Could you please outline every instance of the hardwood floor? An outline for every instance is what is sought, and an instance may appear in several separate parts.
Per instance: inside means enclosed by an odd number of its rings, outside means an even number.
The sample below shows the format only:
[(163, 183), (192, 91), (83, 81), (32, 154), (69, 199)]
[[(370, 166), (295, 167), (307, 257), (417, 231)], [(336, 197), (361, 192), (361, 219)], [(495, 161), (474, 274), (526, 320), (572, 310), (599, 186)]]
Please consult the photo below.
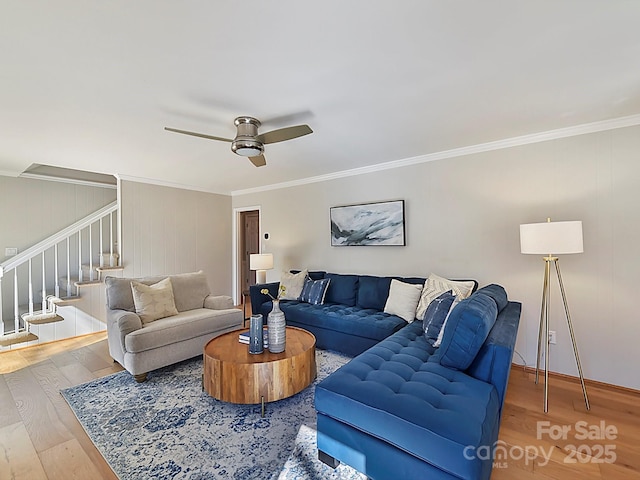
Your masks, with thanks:
[(86, 434), (62, 396), (58, 391), (123, 369), (109, 357), (105, 332), (12, 351), (0, 354), (0, 450), (0, 478), (16, 480), (69, 480), (102, 479), (117, 480), (116, 476)]
[[(492, 476), (493, 480), (566, 479), (640, 479), (640, 393), (620, 390), (600, 385), (587, 385), (592, 410), (586, 412), (579, 384), (553, 375), (550, 382), (549, 414), (542, 413), (543, 384), (535, 385), (532, 374), (514, 366), (511, 373), (500, 433), (501, 457), (497, 459)], [(75, 418), (59, 390), (122, 370), (109, 356), (105, 332), (0, 354), (0, 479), (20, 480), (117, 479)], [(590, 438), (582, 439), (583, 432), (590, 433)], [(567, 435), (561, 435), (563, 427)]]

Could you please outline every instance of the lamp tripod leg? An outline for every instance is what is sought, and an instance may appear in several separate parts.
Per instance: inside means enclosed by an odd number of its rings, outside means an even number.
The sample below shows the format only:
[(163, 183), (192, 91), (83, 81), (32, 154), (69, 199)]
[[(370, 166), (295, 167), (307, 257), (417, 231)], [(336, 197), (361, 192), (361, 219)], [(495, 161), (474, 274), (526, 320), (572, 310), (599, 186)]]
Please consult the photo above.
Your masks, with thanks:
[(545, 264), (546, 292), (546, 299), (544, 307), (545, 339), (545, 374), (544, 397), (544, 412), (548, 413), (548, 401), (549, 379), (549, 364), (550, 342), (549, 308), (550, 300), (550, 284), (549, 280), (550, 274), (550, 264), (547, 260)]
[(555, 259), (555, 266), (562, 297), (565, 311), (565, 314), (568, 326), (573, 348), (579, 375), (581, 385), (585, 403), (586, 409), (590, 411), (590, 404), (588, 398), (578, 350), (571, 319), (567, 301), (559, 266), (558, 259)]
[(542, 341), (544, 328), (544, 314), (546, 306), (547, 300), (547, 288), (549, 281), (548, 270), (546, 267), (544, 276), (542, 296), (542, 302), (540, 312), (540, 319), (538, 336), (537, 353), (536, 361), (535, 380), (535, 384), (539, 384), (539, 374), (541, 357), (542, 349)]

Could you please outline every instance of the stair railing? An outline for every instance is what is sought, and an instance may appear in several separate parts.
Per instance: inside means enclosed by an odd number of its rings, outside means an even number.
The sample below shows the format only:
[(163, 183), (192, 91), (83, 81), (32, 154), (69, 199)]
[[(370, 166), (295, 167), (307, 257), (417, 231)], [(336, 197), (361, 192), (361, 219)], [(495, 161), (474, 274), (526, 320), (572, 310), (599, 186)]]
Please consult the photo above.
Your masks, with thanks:
[[(85, 255), (88, 259), (89, 269), (89, 282), (94, 281), (94, 252), (96, 248), (93, 236), (94, 225), (98, 224), (99, 238), (97, 247), (100, 251), (98, 265), (105, 268), (104, 255), (104, 242), (109, 241), (109, 267), (120, 267), (120, 259), (114, 239), (120, 238), (117, 231), (119, 223), (117, 220), (118, 206), (115, 201), (80, 220), (42, 241), (0, 264), (0, 336), (5, 334), (2, 287), (3, 278), (13, 272), (13, 304), (14, 330), (15, 334), (27, 326), (21, 326), (20, 298), (19, 267), (26, 264), (28, 269), (28, 314), (34, 315), (34, 285), (32, 271), (33, 263), (40, 261), (42, 270), (41, 313), (49, 313), (55, 306), (48, 307), (47, 284), (54, 286), (50, 289), (56, 297), (60, 296), (59, 274), (61, 269), (59, 264), (60, 256), (64, 257), (63, 268), (66, 279), (66, 291), (69, 296), (72, 289), (72, 270), (77, 266), (72, 263), (72, 245), (77, 247), (77, 259), (78, 283), (85, 281), (83, 270), (83, 232), (87, 232)], [(46, 275), (52, 270), (47, 268), (47, 258), (51, 259), (53, 253), (53, 281)], [(66, 254), (60, 255), (58, 250), (61, 245)], [(107, 223), (108, 233), (103, 229)], [(78, 239), (73, 243), (71, 239)]]

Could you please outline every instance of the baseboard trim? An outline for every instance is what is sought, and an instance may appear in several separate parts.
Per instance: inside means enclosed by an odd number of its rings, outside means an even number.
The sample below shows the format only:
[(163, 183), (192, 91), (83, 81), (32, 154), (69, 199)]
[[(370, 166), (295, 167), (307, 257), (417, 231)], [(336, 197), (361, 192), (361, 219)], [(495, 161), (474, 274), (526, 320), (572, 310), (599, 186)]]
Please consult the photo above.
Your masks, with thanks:
[[(588, 379), (585, 378), (585, 385), (600, 388), (605, 390), (637, 396), (640, 400), (640, 390), (599, 381)], [(549, 376), (555, 378), (566, 381), (570, 383), (580, 384), (580, 377), (549, 371)], [(530, 374), (535, 374), (535, 367), (529, 366), (524, 366), (520, 364), (512, 363), (512, 368), (524, 369), (524, 372)], [(544, 370), (540, 370), (540, 375), (544, 375)]]

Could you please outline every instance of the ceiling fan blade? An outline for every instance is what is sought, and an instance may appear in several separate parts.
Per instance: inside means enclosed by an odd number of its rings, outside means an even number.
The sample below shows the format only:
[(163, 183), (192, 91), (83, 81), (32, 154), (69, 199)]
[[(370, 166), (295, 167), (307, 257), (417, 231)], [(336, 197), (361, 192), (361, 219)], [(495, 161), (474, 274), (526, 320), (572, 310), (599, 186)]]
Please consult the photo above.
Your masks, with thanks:
[(260, 134), (255, 138), (263, 144), (268, 144), (280, 142), (292, 139), (313, 133), (312, 129), (307, 125), (297, 125), (299, 126), (288, 127)]
[(228, 142), (232, 142), (234, 140), (221, 137), (213, 136), (199, 133), (181, 130), (168, 127), (164, 127), (165, 130), (173, 132), (199, 137), (207, 139), (222, 141)]
[(263, 154), (258, 156), (252, 157), (248, 157), (251, 162), (252, 162), (254, 166), (258, 167), (265, 166), (266, 164), (266, 160)]

